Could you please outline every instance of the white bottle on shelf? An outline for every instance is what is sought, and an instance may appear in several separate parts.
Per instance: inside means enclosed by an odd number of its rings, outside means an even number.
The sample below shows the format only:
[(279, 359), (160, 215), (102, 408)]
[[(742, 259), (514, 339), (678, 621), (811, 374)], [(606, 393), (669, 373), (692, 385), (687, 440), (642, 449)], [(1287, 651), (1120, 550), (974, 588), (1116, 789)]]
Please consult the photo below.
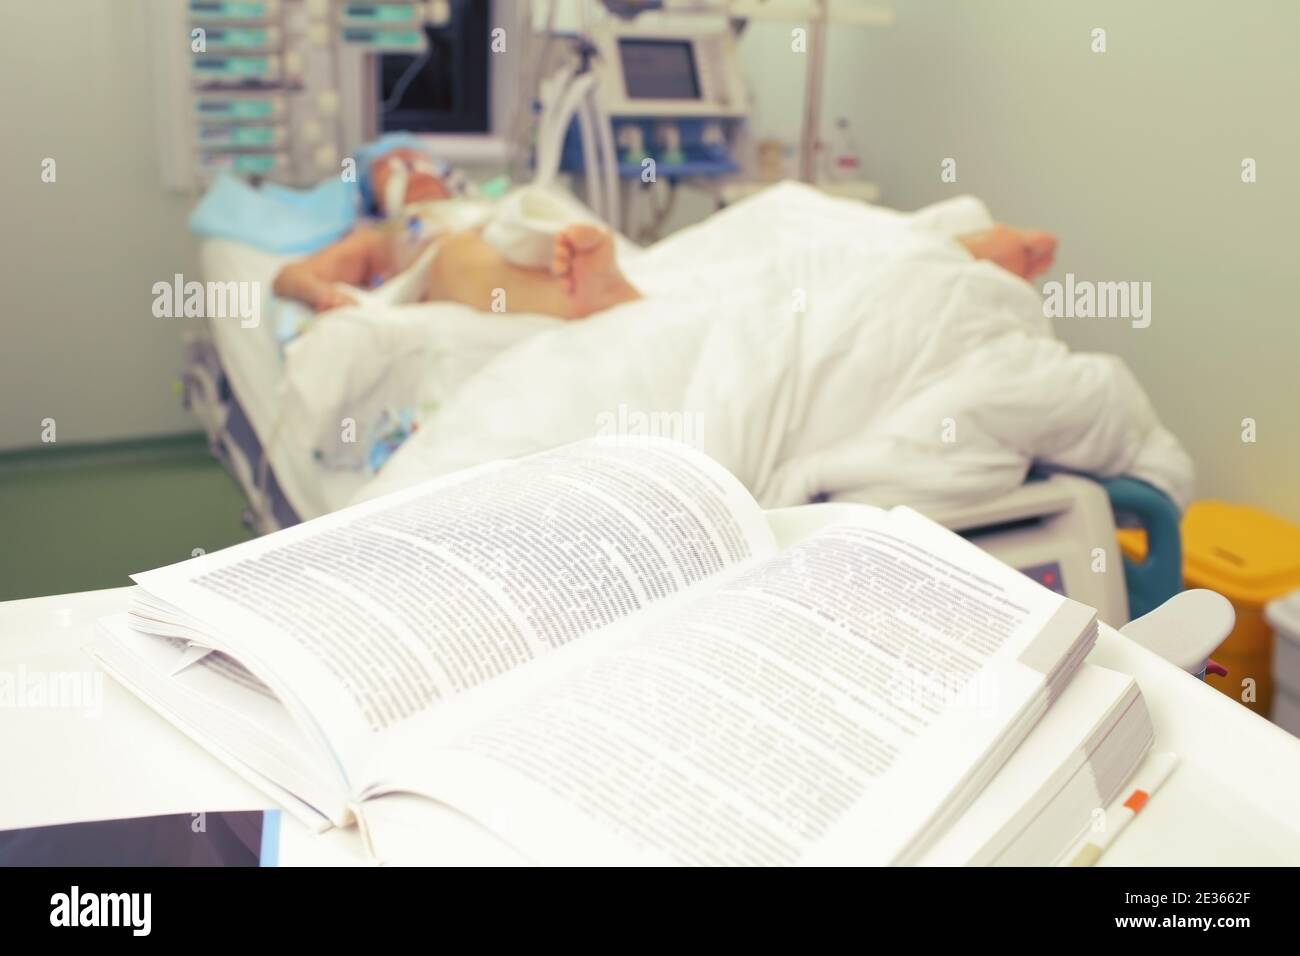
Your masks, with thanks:
[(827, 177), (830, 182), (846, 183), (859, 181), (862, 177), (862, 163), (847, 118), (841, 117), (836, 121), (835, 130), (830, 143)]

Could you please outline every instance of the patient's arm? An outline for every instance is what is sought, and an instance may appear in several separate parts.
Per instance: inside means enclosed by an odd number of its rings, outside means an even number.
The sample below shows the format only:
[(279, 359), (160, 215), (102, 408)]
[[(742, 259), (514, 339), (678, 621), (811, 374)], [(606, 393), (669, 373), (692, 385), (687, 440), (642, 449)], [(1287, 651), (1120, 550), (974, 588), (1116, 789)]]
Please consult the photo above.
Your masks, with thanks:
[[(444, 237), (429, 270), (428, 299), (460, 302), (480, 310), (538, 313), (564, 318), (581, 318), (641, 296), (624, 278), (615, 261), (613, 235), (602, 227), (581, 223), (564, 227), (556, 237), (553, 261), (548, 269), (530, 269), (509, 263), (474, 230)], [(307, 258), (286, 265), (275, 278), (273, 289), (277, 296), (298, 300), (320, 311), (356, 302), (335, 285), (339, 283), (365, 288), (399, 271), (399, 234), (392, 229), (363, 227)]]
[(336, 282), (364, 288), (368, 287), (377, 279), (387, 278), (392, 269), (392, 245), (389, 234), (378, 228), (361, 227), (340, 240), (306, 258), (289, 264), (278, 273), (274, 281), (273, 292), (278, 296), (303, 302), (318, 311), (356, 303), (353, 298), (335, 287)]

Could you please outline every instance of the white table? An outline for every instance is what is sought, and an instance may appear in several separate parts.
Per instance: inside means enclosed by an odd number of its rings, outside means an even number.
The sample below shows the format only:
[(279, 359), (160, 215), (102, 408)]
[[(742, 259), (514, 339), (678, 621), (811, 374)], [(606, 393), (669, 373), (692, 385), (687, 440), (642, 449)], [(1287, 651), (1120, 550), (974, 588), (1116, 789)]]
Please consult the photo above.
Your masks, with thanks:
[[(35, 675), (76, 674), (103, 690), (98, 708), (0, 706), (0, 829), (143, 815), (268, 808), (271, 802), (102, 672), (82, 649), (99, 617), (125, 610), (129, 601), (127, 588), (0, 603), (0, 672), (15, 681)], [(1182, 763), (1133, 824), (1125, 829), (1103, 859), (1107, 864), (1300, 864), (1300, 741), (1106, 627), (1089, 660), (1135, 676), (1146, 699), (1156, 730), (1156, 748), (1178, 752)], [(408, 798), (387, 798), (380, 808), (390, 819), (408, 817), (421, 831), (421, 843), (438, 847), (436, 863), (511, 863), (513, 856), (493, 837), (457, 815)], [(314, 837), (284, 814), (280, 858), (284, 864), (365, 862), (353, 830)]]

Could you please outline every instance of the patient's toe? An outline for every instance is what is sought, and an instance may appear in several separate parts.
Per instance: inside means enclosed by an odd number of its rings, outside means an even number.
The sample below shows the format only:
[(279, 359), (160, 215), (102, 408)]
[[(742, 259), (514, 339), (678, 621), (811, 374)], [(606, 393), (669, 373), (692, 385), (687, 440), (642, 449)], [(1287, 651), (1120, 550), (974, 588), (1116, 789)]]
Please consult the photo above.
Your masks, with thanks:
[(1024, 238), (1028, 261), (1027, 266), (1027, 278), (1036, 275), (1049, 269), (1053, 263), (1058, 241), (1054, 235), (1040, 231), (1027, 230), (1024, 234)]
[(592, 251), (602, 243), (612, 242), (612, 237), (608, 230), (598, 225), (587, 223), (575, 223), (567, 226), (560, 232), (559, 238), (566, 240), (576, 252), (581, 253)]
[(573, 246), (562, 236), (557, 236), (555, 241), (552, 255), (551, 270), (552, 275), (559, 277), (567, 276), (572, 271), (574, 254)]

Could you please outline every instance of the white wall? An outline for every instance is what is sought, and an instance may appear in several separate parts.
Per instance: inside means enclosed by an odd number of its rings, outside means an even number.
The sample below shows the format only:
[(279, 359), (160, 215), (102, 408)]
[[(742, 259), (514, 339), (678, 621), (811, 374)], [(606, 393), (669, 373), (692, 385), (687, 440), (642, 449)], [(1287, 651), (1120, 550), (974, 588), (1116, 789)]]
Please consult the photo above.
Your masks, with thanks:
[[(158, 185), (149, 35), (135, 0), (47, 0), (39, 3), (0, 3), (0, 89), (4, 90), (4, 145), (0, 152), (4, 229), (0, 254), (0, 449), (40, 444), (42, 418), (55, 418), (59, 443), (146, 436), (196, 430), (195, 421), (183, 411), (173, 386), (181, 366), (181, 332), (191, 320), (153, 318), (151, 285), (178, 272), (197, 275), (196, 249), (183, 223), (194, 198), (169, 195)], [(42, 160), (56, 160), (57, 182), (41, 182)]]
[[(835, 26), (830, 42), (825, 123), (849, 117), (870, 177), (881, 183), (885, 204), (911, 209), (958, 192), (975, 192), (1006, 222), (1054, 229), (1062, 240), (1058, 266), (1049, 277), (1152, 281), (1152, 327), (1139, 331), (1118, 320), (1060, 319), (1055, 327), (1074, 348), (1113, 352), (1123, 357), (1145, 384), (1160, 415), (1185, 443), (1199, 468), (1198, 495), (1251, 502), (1300, 521), (1300, 393), (1295, 384), (1300, 363), (1300, 103), (1300, 4), (1283, 0), (1147, 0), (1090, 0), (1089, 4), (1019, 0), (893, 0), (898, 23), (887, 31)], [(759, 99), (757, 130), (797, 138), (802, 65), (790, 51), (789, 24), (753, 26), (741, 45)], [(1258, 160), (1258, 182), (1247, 186), (1239, 180), (1242, 157)], [(940, 182), (940, 161), (948, 156), (958, 160), (958, 183)], [(1258, 421), (1258, 443), (1241, 442), (1241, 421), (1248, 416)], [(1107, 29), (1107, 53), (1090, 52), (1093, 27)]]

